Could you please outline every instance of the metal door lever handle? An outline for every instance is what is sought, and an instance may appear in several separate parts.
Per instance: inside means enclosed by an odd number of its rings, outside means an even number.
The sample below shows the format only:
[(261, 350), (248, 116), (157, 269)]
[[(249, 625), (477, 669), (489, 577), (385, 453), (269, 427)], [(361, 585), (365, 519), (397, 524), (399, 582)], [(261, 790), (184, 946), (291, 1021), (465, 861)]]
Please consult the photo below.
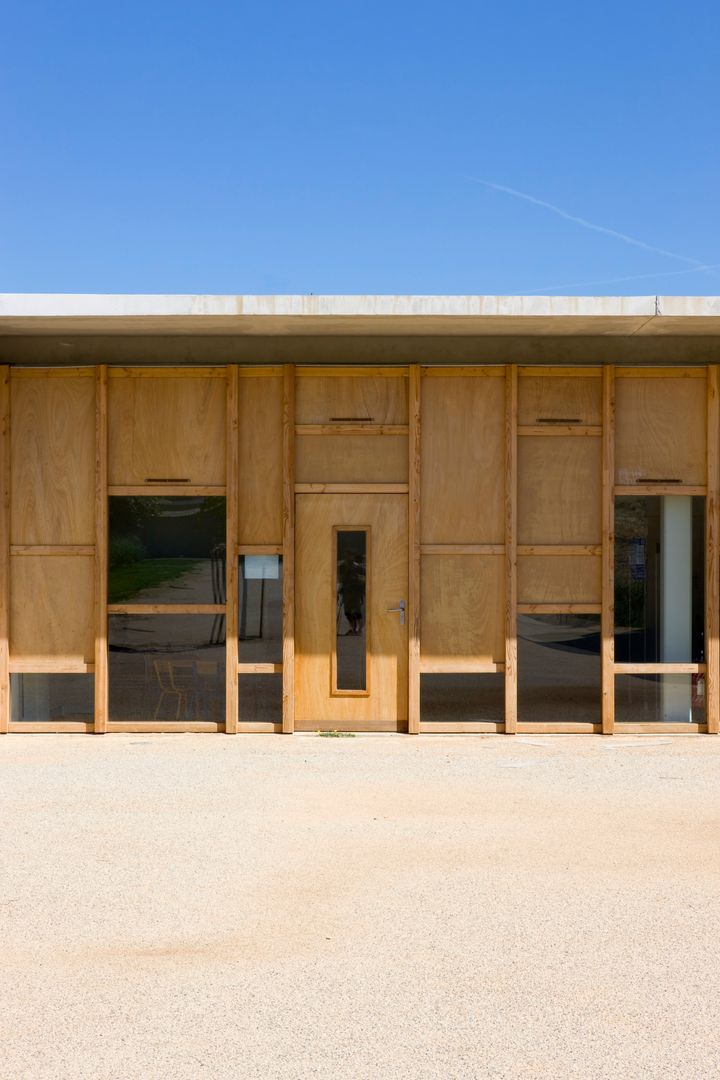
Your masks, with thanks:
[(405, 620), (406, 604), (404, 600), (401, 600), (398, 607), (391, 608), (385, 609), (389, 612), (400, 612), (400, 624), (403, 625), (405, 624)]

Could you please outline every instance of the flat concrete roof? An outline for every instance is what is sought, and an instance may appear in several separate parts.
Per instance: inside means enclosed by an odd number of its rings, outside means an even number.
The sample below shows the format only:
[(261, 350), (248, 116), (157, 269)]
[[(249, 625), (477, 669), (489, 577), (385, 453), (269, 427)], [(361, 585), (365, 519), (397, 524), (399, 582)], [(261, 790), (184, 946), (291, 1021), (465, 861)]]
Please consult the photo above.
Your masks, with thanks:
[(635, 297), (487, 296), (173, 295), (49, 294), (0, 294), (0, 335), (82, 334), (303, 335), (494, 335), (551, 336), (564, 335), (720, 335), (720, 297), (639, 296)]

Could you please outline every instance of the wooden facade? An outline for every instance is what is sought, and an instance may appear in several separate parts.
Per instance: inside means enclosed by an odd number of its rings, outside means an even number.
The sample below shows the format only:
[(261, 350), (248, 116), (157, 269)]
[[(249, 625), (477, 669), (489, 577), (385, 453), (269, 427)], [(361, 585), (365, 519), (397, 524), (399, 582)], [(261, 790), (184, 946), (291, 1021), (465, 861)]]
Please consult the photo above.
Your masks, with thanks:
[[(308, 367), (284, 366), (2, 368), (0, 461), (3, 507), (0, 523), (0, 731), (254, 731), (290, 733), (303, 730), (517, 732), (720, 731), (720, 565), (718, 561), (720, 408), (718, 366), (672, 368), (475, 366)], [(704, 500), (704, 660), (643, 663), (616, 662), (614, 648), (614, 509), (617, 496), (701, 496)], [(225, 498), (224, 581), (220, 596), (187, 604), (114, 602), (108, 598), (108, 500), (113, 497), (219, 496)], [(184, 690), (158, 682), (158, 693), (177, 695), (177, 717), (162, 719), (152, 701), (132, 719), (113, 717), (108, 622), (113, 616), (167, 616), (172, 613), (222, 618), (225, 644), (224, 717), (180, 714)], [(524, 658), (518, 647), (518, 618), (553, 615), (598, 617), (598, 713), (593, 719), (527, 720), (518, 688)], [(338, 690), (333, 559), (341, 557), (337, 530), (365, 534), (368, 553), (365, 684)], [(238, 559), (249, 556), (282, 556), (282, 641), (275, 659), (243, 659), (238, 650), (239, 604)], [(683, 724), (616, 721), (616, 678), (633, 674), (701, 679), (705, 719)], [(12, 675), (83, 674), (94, 677), (94, 715), (87, 719), (13, 721)], [(422, 685), (427, 676), (455, 676), (461, 686), (501, 688), (500, 716), (461, 715), (440, 720), (424, 717)], [(267, 686), (281, 704), (271, 719), (244, 717), (243, 699)]]

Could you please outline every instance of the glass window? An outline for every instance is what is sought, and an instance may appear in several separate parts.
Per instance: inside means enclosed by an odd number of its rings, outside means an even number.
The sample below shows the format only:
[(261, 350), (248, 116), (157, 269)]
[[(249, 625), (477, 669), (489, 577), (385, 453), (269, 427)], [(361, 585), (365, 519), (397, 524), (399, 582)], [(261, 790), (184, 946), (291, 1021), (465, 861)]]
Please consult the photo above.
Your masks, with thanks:
[(182, 496), (110, 496), (109, 501), (109, 552), (108, 603), (173, 603), (192, 604), (225, 603), (225, 553), (226, 521), (224, 497)]
[(109, 721), (210, 721), (225, 723), (225, 636), (224, 615), (112, 615), (109, 619)]
[(502, 724), (504, 720), (504, 692), (505, 680), (503, 674), (462, 673), (422, 674), (420, 678), (420, 722), (438, 722), (454, 724), (483, 721)]
[(239, 723), (282, 723), (282, 674), (264, 674), (241, 675), (239, 677)]
[(615, 676), (615, 719), (617, 723), (626, 722), (706, 723), (705, 710), (705, 678), (704, 674), (656, 675), (637, 674)]
[(335, 532), (334, 558), (336, 570), (335, 583), (335, 638), (333, 690), (337, 692), (365, 692), (367, 688), (367, 627), (366, 623), (368, 530), (350, 530), (337, 528)]
[(94, 714), (94, 675), (79, 673), (45, 673), (41, 674), (10, 674), (11, 714), (11, 723), (73, 721), (92, 722)]
[(672, 496), (622, 496), (615, 499), (615, 658), (618, 663), (702, 662), (704, 658), (704, 497)]
[(239, 559), (239, 662), (245, 662), (282, 663), (282, 596), (283, 592), (282, 573), (282, 558), (277, 555), (263, 555), (257, 556), (245, 555)]
[(556, 614), (540, 616), (522, 615), (518, 617), (518, 720), (522, 722), (586, 722), (599, 723), (601, 718), (601, 662), (600, 658), (601, 628), (599, 615)]

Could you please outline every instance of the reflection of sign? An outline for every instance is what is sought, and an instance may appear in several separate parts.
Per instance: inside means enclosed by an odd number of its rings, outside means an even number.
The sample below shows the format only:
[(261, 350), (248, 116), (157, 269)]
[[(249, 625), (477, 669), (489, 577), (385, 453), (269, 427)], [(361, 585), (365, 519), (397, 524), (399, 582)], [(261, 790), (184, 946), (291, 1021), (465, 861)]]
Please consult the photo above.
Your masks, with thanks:
[(270, 579), (277, 580), (279, 577), (279, 556), (275, 555), (244, 555), (244, 576), (245, 580), (251, 580)]
[(631, 540), (629, 547), (629, 559), (631, 579), (637, 581), (645, 580), (646, 575), (645, 542), (643, 538)]

